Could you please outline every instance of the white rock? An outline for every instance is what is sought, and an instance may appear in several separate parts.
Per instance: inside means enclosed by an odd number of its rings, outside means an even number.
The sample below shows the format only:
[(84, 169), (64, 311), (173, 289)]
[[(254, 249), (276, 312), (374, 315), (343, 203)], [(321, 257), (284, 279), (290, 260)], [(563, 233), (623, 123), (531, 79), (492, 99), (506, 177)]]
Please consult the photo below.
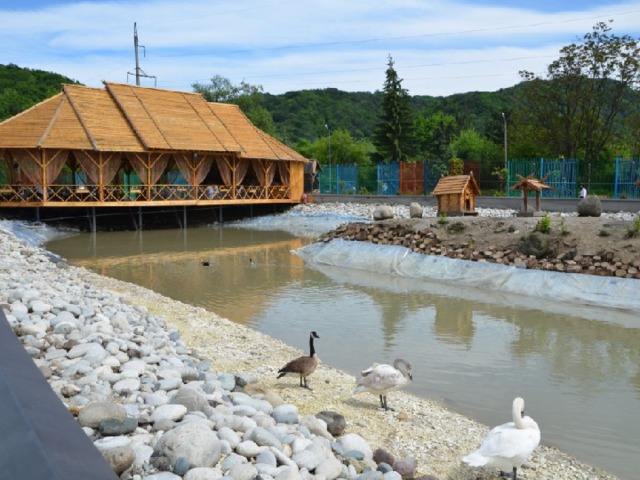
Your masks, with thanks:
[(152, 416), (152, 421), (155, 422), (170, 421), (175, 422), (181, 420), (185, 416), (187, 412), (187, 408), (185, 406), (177, 404), (167, 404), (159, 406), (153, 413)]

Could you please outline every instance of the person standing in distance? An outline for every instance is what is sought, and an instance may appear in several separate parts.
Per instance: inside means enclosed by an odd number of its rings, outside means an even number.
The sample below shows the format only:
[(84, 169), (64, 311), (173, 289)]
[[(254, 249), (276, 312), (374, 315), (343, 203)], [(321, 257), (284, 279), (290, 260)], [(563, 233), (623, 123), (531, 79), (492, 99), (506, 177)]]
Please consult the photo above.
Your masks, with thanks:
[(581, 185), (581, 189), (579, 194), (579, 198), (582, 199), (586, 198), (587, 194), (587, 190), (584, 185)]

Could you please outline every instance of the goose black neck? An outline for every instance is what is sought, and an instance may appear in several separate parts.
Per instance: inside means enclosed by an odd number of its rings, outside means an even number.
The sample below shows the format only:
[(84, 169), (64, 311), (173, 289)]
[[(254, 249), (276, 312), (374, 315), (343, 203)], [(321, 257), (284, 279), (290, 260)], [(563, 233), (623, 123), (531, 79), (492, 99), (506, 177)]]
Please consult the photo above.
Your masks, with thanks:
[(314, 342), (314, 338), (311, 334), (309, 344), (310, 342), (310, 357), (313, 357), (315, 354)]

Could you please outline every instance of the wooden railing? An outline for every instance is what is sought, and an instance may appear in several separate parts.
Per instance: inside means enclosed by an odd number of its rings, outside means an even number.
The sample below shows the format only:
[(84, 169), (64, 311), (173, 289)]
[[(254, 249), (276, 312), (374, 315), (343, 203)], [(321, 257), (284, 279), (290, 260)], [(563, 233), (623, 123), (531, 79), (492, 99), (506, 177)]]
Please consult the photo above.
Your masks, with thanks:
[(83, 185), (49, 185), (46, 190), (46, 199), (42, 187), (30, 185), (6, 185), (0, 185), (0, 204), (31, 204), (53, 203), (68, 204), (87, 203), (91, 204), (100, 203), (112, 203), (167, 202), (178, 202), (193, 203), (247, 200), (285, 200), (290, 198), (291, 191), (289, 186), (275, 185), (267, 187), (252, 185), (244, 185), (233, 187), (222, 185), (202, 185), (198, 186), (184, 185), (110, 185), (102, 187)]

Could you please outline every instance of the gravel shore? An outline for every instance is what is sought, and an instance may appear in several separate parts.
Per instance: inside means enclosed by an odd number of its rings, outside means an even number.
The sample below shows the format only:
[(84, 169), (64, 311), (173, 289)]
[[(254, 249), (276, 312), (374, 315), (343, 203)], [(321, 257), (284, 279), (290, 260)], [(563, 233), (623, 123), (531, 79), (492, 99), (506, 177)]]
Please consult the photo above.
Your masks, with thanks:
[[(345, 434), (353, 433), (363, 438), (373, 451), (380, 447), (398, 458), (415, 462), (415, 477), (458, 480), (499, 478), (498, 472), (490, 469), (473, 469), (462, 464), (460, 458), (478, 448), (489, 428), (451, 411), (438, 403), (401, 392), (390, 393), (390, 401), (397, 411), (381, 411), (376, 397), (368, 394), (353, 397), (354, 377), (322, 364), (309, 380), (314, 391), (299, 388), (297, 378), (287, 377), (276, 381), (276, 371), (289, 360), (303, 353), (279, 341), (220, 317), (213, 312), (172, 300), (147, 289), (101, 276), (61, 262), (51, 262), (48, 253), (39, 248), (25, 245), (0, 226), (0, 246), (4, 265), (0, 270), (0, 283), (10, 286), (0, 296), (0, 301), (15, 331), (28, 328), (32, 337), (25, 344), (42, 370), (49, 369), (49, 381), (62, 400), (76, 413), (92, 402), (93, 385), (102, 382), (102, 378), (87, 380), (89, 372), (79, 369), (67, 377), (57, 372), (68, 371), (71, 363), (55, 364), (59, 357), (46, 354), (52, 351), (51, 331), (41, 330), (40, 322), (55, 316), (56, 309), (35, 311), (32, 300), (26, 301), (24, 291), (37, 291), (36, 300), (52, 303), (51, 298), (71, 298), (83, 289), (108, 303), (111, 310), (125, 314), (136, 335), (149, 338), (135, 340), (140, 345), (153, 345), (145, 355), (152, 358), (153, 376), (158, 384), (162, 381), (162, 361), (154, 358), (166, 354), (165, 349), (171, 347), (183, 366), (186, 357), (211, 366), (207, 372), (202, 372), (190, 382), (184, 374), (174, 389), (150, 392), (143, 388), (148, 371), (140, 374), (142, 385), (124, 401), (115, 389), (117, 382), (133, 377), (122, 375), (125, 359), (109, 363), (110, 373), (105, 375), (112, 397), (109, 401), (126, 403), (128, 416), (138, 415), (138, 429), (122, 436), (144, 436), (148, 453), (146, 463), (137, 456), (133, 468), (121, 471), (121, 478), (160, 480), (164, 479), (253, 478), (259, 473), (264, 478), (338, 478), (313, 469), (290, 465), (286, 459), (279, 457), (272, 471), (248, 470), (222, 464), (227, 459), (242, 455), (245, 463), (254, 465), (259, 454), (245, 453), (223, 443), (218, 461), (199, 476), (191, 472), (176, 472), (175, 461), (169, 468), (173, 473), (163, 476), (161, 465), (152, 462), (148, 457), (156, 456), (162, 432), (180, 427), (183, 417), (155, 425), (148, 420), (160, 406), (146, 401), (159, 395), (168, 400), (161, 405), (171, 404), (176, 392), (186, 385), (210, 393), (202, 384), (215, 385), (216, 401), (208, 401), (217, 409), (234, 396), (228, 391), (218, 392), (223, 375), (231, 373), (237, 378), (248, 379), (242, 391), (254, 399), (270, 399), (274, 405), (291, 405), (301, 421), (322, 411), (338, 412), (346, 421)], [(612, 479), (616, 477), (585, 464), (544, 443), (544, 425), (540, 425), (543, 443), (519, 472), (523, 479)], [(309, 215), (327, 212), (369, 217), (370, 206), (344, 205), (330, 207), (324, 204), (319, 206), (301, 206), (294, 214)], [(340, 469), (339, 478), (354, 478), (363, 471), (367, 478), (383, 478), (382, 474), (366, 473), (368, 462), (356, 467), (335, 452), (334, 457), (351, 467)], [(142, 317), (155, 321), (171, 340), (159, 342), (155, 328), (134, 327), (133, 312), (139, 312)], [(71, 334), (76, 344), (96, 340), (95, 331), (81, 326), (65, 333), (67, 341)], [(94, 428), (84, 427), (94, 442), (104, 441), (105, 435)], [(198, 416), (213, 421), (219, 413), (203, 409)], [(512, 397), (504, 401), (505, 422), (509, 420)], [(99, 361), (117, 356), (128, 349), (115, 346), (113, 352)], [(101, 311), (108, 323), (119, 315)], [(247, 412), (237, 409), (233, 415), (256, 416), (255, 412)], [(397, 478), (397, 472), (386, 472), (384, 479)], [(42, 277), (59, 279), (43, 286)], [(322, 434), (312, 432), (308, 438), (313, 441)], [(527, 413), (535, 418), (535, 408), (532, 404)], [(398, 217), (409, 211), (398, 206)], [(248, 442), (250, 433), (245, 431), (242, 439)], [(112, 340), (101, 339), (102, 346)], [(87, 398), (82, 401), (75, 400), (81, 395)], [(290, 470), (281, 469), (284, 463)]]

